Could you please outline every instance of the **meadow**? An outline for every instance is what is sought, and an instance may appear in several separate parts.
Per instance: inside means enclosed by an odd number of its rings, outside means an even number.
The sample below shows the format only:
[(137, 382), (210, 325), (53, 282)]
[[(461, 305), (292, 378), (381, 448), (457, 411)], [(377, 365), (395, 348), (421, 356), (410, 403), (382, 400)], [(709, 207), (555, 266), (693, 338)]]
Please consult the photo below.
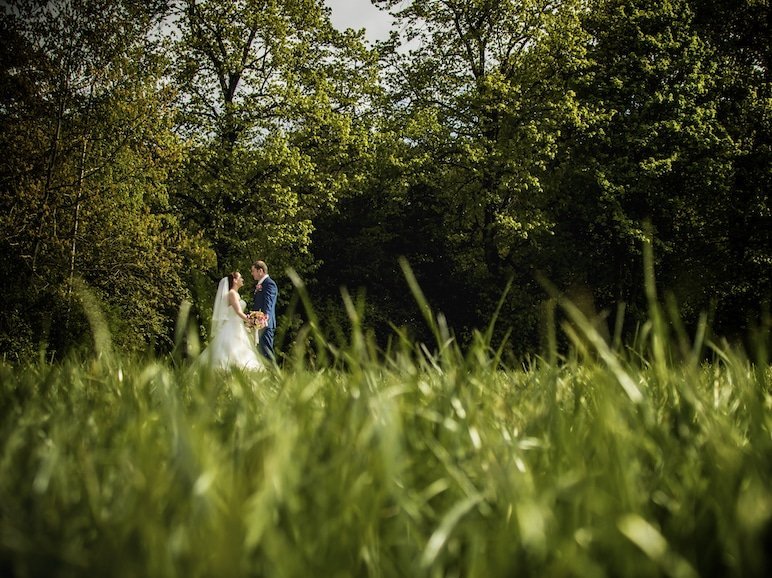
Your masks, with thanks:
[(0, 576), (12, 576), (477, 577), (519, 576), (626, 577), (764, 576), (769, 574), (772, 539), (772, 418), (771, 371), (762, 346), (750, 356), (741, 348), (710, 340), (704, 324), (691, 338), (657, 306), (630, 346), (607, 342), (571, 303), (563, 303), (573, 346), (562, 355), (554, 349), (517, 367), (506, 367), (486, 332), (463, 352), (426, 308), (438, 342), (432, 347), (398, 339), (386, 352), (376, 350), (359, 325), (356, 305), (346, 299), (353, 327), (347, 342), (333, 346), (317, 334), (319, 321), (310, 316), (308, 341), (316, 346), (313, 357), (300, 340), (283, 365), (262, 373), (212, 372), (174, 356), (159, 360), (128, 360), (111, 353), (103, 332), (93, 357), (23, 367), (0, 365)]

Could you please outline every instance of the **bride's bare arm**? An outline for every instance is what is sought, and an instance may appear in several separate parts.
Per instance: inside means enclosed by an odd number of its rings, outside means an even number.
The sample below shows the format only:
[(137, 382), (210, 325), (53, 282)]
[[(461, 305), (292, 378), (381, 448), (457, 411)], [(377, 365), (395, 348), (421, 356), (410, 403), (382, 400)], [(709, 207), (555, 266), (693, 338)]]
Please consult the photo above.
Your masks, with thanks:
[(236, 312), (238, 316), (244, 320), (248, 319), (247, 315), (243, 313), (240, 306), (238, 293), (234, 290), (228, 291), (228, 303)]

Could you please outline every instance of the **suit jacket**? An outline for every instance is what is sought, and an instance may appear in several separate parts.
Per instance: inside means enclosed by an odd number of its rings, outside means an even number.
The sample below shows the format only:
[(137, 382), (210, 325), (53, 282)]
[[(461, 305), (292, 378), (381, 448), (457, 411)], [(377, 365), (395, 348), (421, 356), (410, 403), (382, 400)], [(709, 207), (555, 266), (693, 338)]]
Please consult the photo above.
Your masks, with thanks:
[(268, 321), (267, 328), (272, 329), (276, 329), (276, 323), (275, 306), (278, 294), (278, 288), (275, 282), (267, 275), (256, 287), (254, 292), (253, 305), (252, 309), (261, 311), (268, 315)]

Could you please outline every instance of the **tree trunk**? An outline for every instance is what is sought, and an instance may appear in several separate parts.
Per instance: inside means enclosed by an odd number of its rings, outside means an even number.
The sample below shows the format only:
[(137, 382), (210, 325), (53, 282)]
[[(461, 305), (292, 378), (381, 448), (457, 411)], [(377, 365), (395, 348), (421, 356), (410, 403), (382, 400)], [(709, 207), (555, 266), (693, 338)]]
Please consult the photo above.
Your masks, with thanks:
[(57, 160), (63, 120), (65, 104), (66, 83), (65, 81), (58, 103), (55, 128), (50, 150), (46, 173), (46, 179), (44, 189), (43, 203), (40, 211), (38, 229), (36, 237), (31, 266), (33, 275), (36, 273), (38, 257), (40, 252), (41, 245), (46, 213), (50, 196), (55, 167)]
[(87, 149), (89, 140), (89, 131), (88, 127), (91, 104), (93, 98), (94, 86), (93, 81), (90, 87), (88, 103), (86, 109), (86, 116), (84, 120), (84, 128), (79, 163), (73, 219), (73, 228), (70, 246), (70, 253), (67, 292), (67, 306), (65, 318), (65, 328), (69, 327), (70, 316), (72, 305), (72, 299), (73, 285), (75, 270), (75, 264), (77, 252), (77, 241), (80, 225), (80, 210), (83, 197)]
[(83, 191), (85, 172), (85, 167), (88, 137), (84, 135), (82, 143), (77, 186), (76, 198), (74, 206), (73, 225), (73, 229), (70, 247), (69, 272), (68, 276), (67, 299), (67, 307), (65, 319), (65, 327), (69, 326), (70, 315), (72, 304), (72, 296), (76, 257), (77, 253), (77, 239), (79, 231), (80, 219), (80, 211), (83, 195)]

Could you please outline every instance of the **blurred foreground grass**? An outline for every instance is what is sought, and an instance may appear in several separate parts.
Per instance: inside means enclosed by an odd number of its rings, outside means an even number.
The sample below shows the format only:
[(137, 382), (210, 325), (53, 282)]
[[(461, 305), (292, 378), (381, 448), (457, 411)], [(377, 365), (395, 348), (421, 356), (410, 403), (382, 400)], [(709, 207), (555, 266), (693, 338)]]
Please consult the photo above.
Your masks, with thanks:
[(667, 338), (655, 311), (635, 350), (610, 348), (568, 303), (576, 345), (569, 357), (535, 361), (529, 369), (503, 369), (485, 335), (464, 355), (445, 334), (441, 321), (432, 322), (440, 345), (433, 351), (405, 343), (377, 357), (357, 326), (357, 309), (346, 300), (355, 328), (346, 347), (320, 346), (329, 358), (322, 368), (307, 368), (301, 351), (283, 368), (257, 374), (211, 372), (171, 361), (131, 362), (106, 354), (98, 359), (22, 368), (0, 367), (0, 576), (424, 577), (583, 576), (769, 576), (772, 539), (772, 429), (770, 367), (763, 356), (753, 362), (738, 350), (710, 344), (708, 359), (696, 349), (679, 348), (678, 337)]

